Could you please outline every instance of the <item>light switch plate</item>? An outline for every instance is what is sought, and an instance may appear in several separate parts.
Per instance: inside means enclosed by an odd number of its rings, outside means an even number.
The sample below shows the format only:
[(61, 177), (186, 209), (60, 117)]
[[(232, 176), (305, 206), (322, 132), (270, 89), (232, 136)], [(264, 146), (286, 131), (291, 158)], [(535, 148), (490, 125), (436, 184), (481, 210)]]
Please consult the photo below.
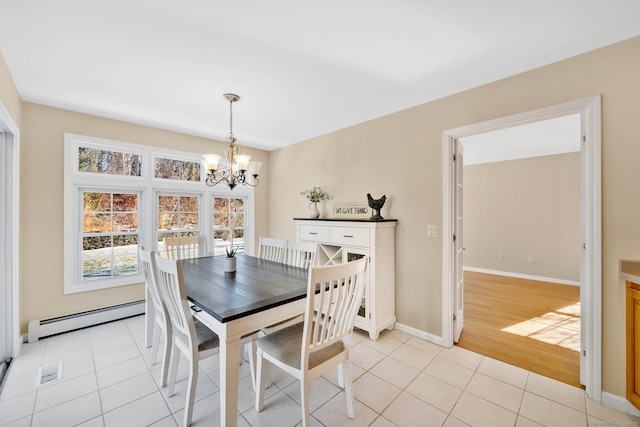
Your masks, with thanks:
[(428, 225), (427, 228), (427, 237), (438, 237), (439, 232), (438, 227), (437, 225)]

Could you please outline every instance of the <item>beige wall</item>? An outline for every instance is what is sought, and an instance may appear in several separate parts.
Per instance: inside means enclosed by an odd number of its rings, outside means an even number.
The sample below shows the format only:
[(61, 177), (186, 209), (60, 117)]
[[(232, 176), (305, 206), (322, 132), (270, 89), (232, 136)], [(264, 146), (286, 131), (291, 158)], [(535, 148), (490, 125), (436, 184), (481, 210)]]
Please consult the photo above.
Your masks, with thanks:
[(306, 215), (307, 206), (299, 191), (314, 185), (325, 186), (335, 197), (324, 206), (329, 209), (333, 202), (364, 201), (367, 191), (378, 197), (385, 193), (389, 199), (382, 212), (383, 217), (398, 218), (396, 266), (396, 306), (398, 322), (437, 335), (441, 335), (442, 259), (442, 238), (427, 238), (427, 224), (442, 225), (442, 131), (449, 129), (597, 95), (602, 94), (603, 294), (603, 390), (621, 396), (625, 396), (625, 311), (623, 283), (616, 272), (618, 258), (640, 259), (640, 199), (637, 188), (640, 177), (640, 121), (638, 117), (638, 101), (640, 97), (640, 36), (620, 43), (528, 72), (278, 150), (272, 153), (270, 235), (294, 239), (295, 229), (292, 217)]
[[(464, 266), (569, 281), (580, 282), (580, 152), (570, 153), (464, 166)], [(527, 262), (531, 255), (535, 263)], [(499, 260), (498, 253), (504, 254)]]
[[(26, 325), (29, 320), (62, 315), (137, 300), (145, 298), (143, 284), (126, 286), (104, 290), (64, 295), (63, 274), (63, 216), (69, 214), (63, 205), (63, 183), (64, 133), (66, 132), (139, 144), (150, 145), (195, 153), (222, 152), (225, 145), (219, 142), (69, 111), (30, 103), (23, 103), (23, 110), (20, 237), (21, 249), (21, 311), (20, 315), (22, 332), (26, 332)], [(256, 220), (256, 235), (266, 234), (268, 226), (268, 179), (264, 178), (264, 184), (256, 188), (256, 203), (258, 214)], [(268, 178), (269, 168), (268, 153), (260, 150), (242, 149), (245, 153), (264, 163), (262, 173)]]
[(21, 101), (12, 77), (6, 65), (2, 52), (0, 52), (0, 101), (9, 113), (18, 127), (20, 128), (21, 118)]

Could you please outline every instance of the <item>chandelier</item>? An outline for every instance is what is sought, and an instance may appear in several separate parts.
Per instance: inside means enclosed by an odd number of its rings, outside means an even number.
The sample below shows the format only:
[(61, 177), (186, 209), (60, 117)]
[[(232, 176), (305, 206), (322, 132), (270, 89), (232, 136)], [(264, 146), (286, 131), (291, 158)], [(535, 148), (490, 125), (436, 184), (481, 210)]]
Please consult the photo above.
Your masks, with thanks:
[(230, 119), (230, 130), (228, 136), (228, 145), (225, 149), (224, 155), (226, 163), (221, 169), (219, 166), (222, 156), (217, 154), (205, 154), (203, 155), (206, 166), (209, 171), (205, 183), (210, 186), (214, 186), (221, 183), (226, 184), (232, 189), (238, 184), (247, 185), (254, 187), (259, 184), (258, 177), (259, 172), (262, 162), (250, 161), (251, 156), (240, 154), (239, 146), (235, 144), (236, 140), (233, 134), (233, 112), (232, 108), (233, 102), (239, 101), (240, 97), (234, 94), (227, 93), (222, 96), (229, 101)]

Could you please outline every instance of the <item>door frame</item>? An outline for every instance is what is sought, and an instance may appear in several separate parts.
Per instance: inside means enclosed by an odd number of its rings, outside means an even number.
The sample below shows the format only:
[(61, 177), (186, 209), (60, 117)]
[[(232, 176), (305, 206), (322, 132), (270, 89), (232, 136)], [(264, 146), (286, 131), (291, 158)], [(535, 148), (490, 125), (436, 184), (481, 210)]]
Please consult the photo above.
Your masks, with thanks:
[(602, 326), (601, 205), (601, 95), (574, 101), (448, 130), (443, 132), (443, 253), (442, 276), (443, 280), (442, 303), (442, 340), (445, 347), (453, 346), (453, 304), (455, 287), (453, 281), (454, 266), (453, 239), (444, 237), (453, 235), (455, 190), (454, 166), (452, 161), (455, 139), (514, 126), (545, 120), (572, 114), (580, 114), (583, 137), (582, 145), (581, 178), (583, 189), (581, 196), (581, 219), (583, 223), (582, 236), (583, 240), (581, 271), (581, 366), (581, 377), (586, 388), (586, 393), (589, 398), (598, 402), (602, 401)]
[(4, 267), (0, 273), (0, 288), (3, 314), (4, 326), (6, 356), (16, 357), (21, 353), (22, 341), (20, 334), (19, 302), (19, 209), (20, 144), (19, 129), (2, 102), (0, 100), (0, 129), (4, 134), (4, 140), (0, 147), (2, 151), (0, 176), (0, 195), (3, 207), (0, 216), (0, 225), (3, 229), (4, 241), (0, 250), (1, 263)]

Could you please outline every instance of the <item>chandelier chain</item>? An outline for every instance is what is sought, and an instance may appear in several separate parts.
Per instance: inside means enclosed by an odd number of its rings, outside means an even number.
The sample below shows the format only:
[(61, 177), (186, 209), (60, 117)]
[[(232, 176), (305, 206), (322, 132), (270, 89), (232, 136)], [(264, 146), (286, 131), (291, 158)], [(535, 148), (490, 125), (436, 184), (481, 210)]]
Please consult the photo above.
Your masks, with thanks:
[(232, 108), (233, 103), (233, 99), (231, 99), (229, 100), (230, 104), (230, 126), (229, 137), (232, 141), (234, 139), (233, 130), (233, 106)]

